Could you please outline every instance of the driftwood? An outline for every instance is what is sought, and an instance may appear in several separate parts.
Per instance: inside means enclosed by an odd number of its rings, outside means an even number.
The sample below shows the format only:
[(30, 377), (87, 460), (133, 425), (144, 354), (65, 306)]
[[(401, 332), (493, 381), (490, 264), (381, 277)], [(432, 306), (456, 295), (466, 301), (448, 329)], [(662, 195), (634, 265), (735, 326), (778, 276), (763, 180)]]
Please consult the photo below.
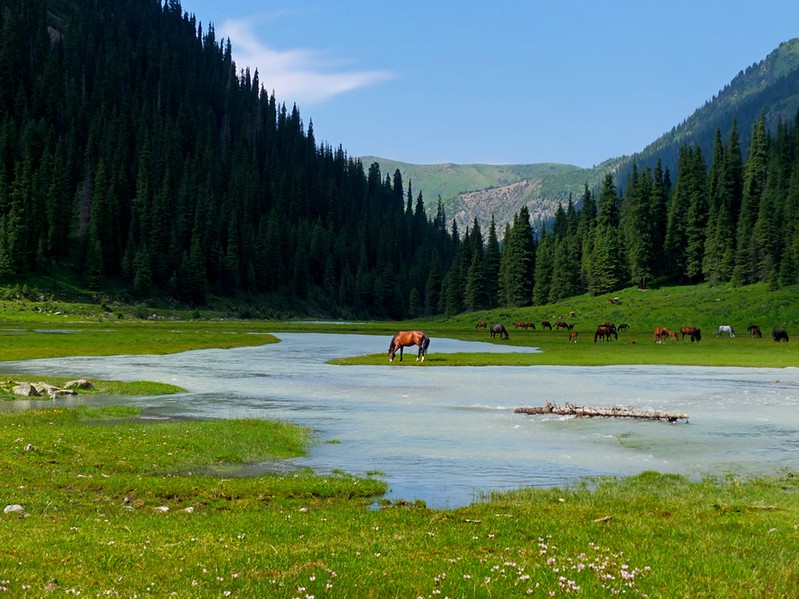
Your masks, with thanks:
[(657, 411), (644, 411), (621, 407), (599, 408), (579, 406), (567, 403), (564, 408), (548, 402), (542, 407), (520, 407), (515, 409), (515, 413), (521, 413), (533, 415), (547, 414), (566, 415), (571, 415), (579, 417), (614, 417), (659, 420), (667, 420), (672, 423), (681, 420), (688, 421), (688, 414)]

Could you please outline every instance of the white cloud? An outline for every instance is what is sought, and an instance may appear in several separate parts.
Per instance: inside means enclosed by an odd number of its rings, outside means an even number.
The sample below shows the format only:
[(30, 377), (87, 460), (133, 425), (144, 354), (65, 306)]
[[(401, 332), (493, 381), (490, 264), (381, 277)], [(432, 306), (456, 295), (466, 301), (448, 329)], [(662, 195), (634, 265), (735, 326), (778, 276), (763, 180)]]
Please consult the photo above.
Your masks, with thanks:
[(297, 49), (285, 51), (277, 51), (263, 44), (257, 37), (250, 22), (241, 20), (230, 20), (225, 22), (217, 32), (223, 38), (230, 38), (233, 51), (233, 57), (239, 70), (249, 67), (251, 72), (258, 70), (260, 82), (266, 90), (275, 92), (279, 103), (306, 105), (322, 102), (336, 95), (392, 79), (396, 76), (388, 71), (364, 71), (342, 70), (339, 63), (324, 59), (319, 52), (306, 49)]

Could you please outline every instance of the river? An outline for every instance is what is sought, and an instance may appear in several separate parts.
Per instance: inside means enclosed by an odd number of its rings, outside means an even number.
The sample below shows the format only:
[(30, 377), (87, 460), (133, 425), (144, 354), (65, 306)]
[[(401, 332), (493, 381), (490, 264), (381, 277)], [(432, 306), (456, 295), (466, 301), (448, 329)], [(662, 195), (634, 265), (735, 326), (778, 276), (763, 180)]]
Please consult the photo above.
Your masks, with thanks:
[[(389, 500), (422, 500), (431, 508), (452, 508), (479, 500), (488, 492), (529, 486), (548, 487), (568, 484), (588, 475), (630, 475), (647, 470), (685, 474), (692, 477), (729, 472), (747, 476), (796, 469), (799, 461), (799, 369), (739, 368), (662, 366), (406, 367), (397, 364), (382, 366), (336, 366), (325, 363), (331, 358), (385, 352), (389, 339), (384, 336), (294, 333), (277, 333), (281, 343), (225, 350), (202, 350), (166, 355), (61, 358), (4, 363), (8, 371), (121, 380), (155, 380), (182, 386), (189, 391), (171, 396), (114, 398), (113, 402), (141, 406), (150, 417), (263, 418), (291, 422), (315, 430), (316, 441), (307, 457), (286, 462), (286, 468), (308, 467), (319, 473), (342, 471), (357, 475), (376, 473), (390, 485)], [(583, 419), (515, 414), (514, 407), (543, 404), (547, 401), (601, 407), (617, 405), (690, 414), (689, 424), (625, 419)], [(429, 353), (460, 351), (521, 351), (525, 348), (433, 338)], [(62, 404), (108, 402), (108, 398), (92, 396), (57, 400)], [(22, 400), (7, 406), (24, 408), (44, 403)], [(408, 351), (404, 357), (413, 361), (416, 351)]]

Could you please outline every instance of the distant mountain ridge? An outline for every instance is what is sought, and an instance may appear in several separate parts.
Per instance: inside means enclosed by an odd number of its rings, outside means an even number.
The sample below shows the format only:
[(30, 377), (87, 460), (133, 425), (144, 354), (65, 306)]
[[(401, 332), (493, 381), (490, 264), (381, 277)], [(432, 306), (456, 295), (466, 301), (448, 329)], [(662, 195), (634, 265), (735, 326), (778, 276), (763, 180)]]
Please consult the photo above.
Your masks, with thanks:
[(742, 152), (746, 155), (753, 125), (763, 112), (770, 132), (774, 130), (780, 120), (791, 123), (799, 111), (799, 38), (784, 42), (764, 59), (739, 72), (720, 92), (669, 132), (661, 136), (636, 154), (609, 159), (589, 170), (571, 165), (551, 163), (520, 165), (453, 164), (417, 165), (371, 156), (360, 157), (366, 167), (377, 161), (383, 174), (392, 174), (399, 169), (406, 187), (411, 182), (414, 198), (421, 190), (428, 213), (433, 216), (440, 196), (448, 221), (455, 220), (461, 232), (476, 219), (484, 230), (494, 216), (499, 233), (523, 205), (527, 206), (534, 220), (546, 220), (552, 217), (558, 205), (572, 197), (577, 205), (586, 185), (591, 189), (597, 189), (606, 172), (615, 173), (617, 186), (623, 187), (634, 163), (641, 168), (653, 167), (659, 159), (675, 180), (679, 148), (685, 145), (699, 145), (705, 158), (709, 160), (716, 128), (727, 139), (734, 119), (737, 124)]

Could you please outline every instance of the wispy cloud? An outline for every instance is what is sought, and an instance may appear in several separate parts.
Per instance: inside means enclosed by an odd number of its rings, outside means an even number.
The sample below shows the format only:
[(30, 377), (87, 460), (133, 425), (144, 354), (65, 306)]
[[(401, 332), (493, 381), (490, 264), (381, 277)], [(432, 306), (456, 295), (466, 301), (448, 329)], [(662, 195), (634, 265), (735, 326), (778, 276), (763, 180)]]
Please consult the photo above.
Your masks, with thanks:
[(396, 75), (388, 71), (377, 70), (369, 71), (347, 70), (341, 62), (326, 59), (321, 52), (308, 49), (298, 49), (279, 51), (271, 48), (259, 40), (255, 33), (251, 22), (240, 20), (228, 20), (216, 31), (223, 38), (230, 38), (233, 49), (233, 56), (239, 70), (248, 66), (252, 72), (258, 70), (260, 82), (269, 91), (274, 90), (278, 101), (306, 105), (323, 102), (337, 95), (392, 79)]

